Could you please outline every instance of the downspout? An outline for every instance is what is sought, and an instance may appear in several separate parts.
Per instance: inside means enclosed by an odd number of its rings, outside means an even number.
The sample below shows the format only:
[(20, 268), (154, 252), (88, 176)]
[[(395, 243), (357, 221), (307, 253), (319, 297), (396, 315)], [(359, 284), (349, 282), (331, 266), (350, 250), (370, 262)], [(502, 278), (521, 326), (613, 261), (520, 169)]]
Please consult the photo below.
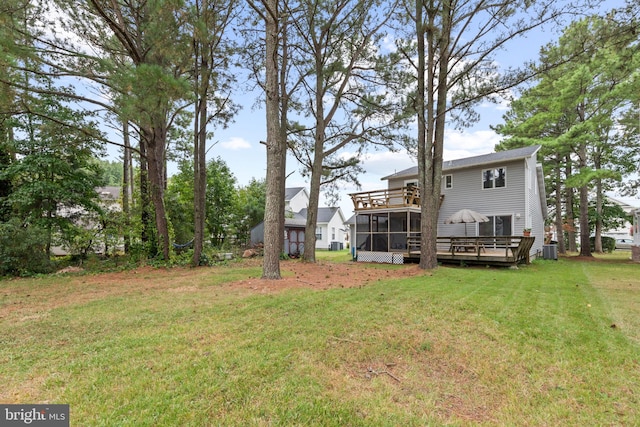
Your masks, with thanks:
[(530, 159), (526, 157), (525, 162), (525, 190), (524, 195), (525, 199), (524, 203), (525, 211), (525, 216), (524, 214), (525, 221), (524, 228), (528, 228), (533, 229), (532, 224), (530, 200), (530, 193), (532, 189), (531, 182), (531, 174)]

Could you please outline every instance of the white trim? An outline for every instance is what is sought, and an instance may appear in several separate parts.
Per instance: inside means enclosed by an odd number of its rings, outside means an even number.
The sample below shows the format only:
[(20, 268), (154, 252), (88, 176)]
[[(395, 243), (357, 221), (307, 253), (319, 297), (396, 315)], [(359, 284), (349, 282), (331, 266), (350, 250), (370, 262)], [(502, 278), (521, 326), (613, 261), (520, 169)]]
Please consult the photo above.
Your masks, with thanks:
[[(444, 174), (442, 180), (443, 178), (444, 188), (447, 189), (453, 189), (453, 174)], [(446, 178), (449, 177), (450, 177), (450, 186), (447, 186), (447, 182)]]

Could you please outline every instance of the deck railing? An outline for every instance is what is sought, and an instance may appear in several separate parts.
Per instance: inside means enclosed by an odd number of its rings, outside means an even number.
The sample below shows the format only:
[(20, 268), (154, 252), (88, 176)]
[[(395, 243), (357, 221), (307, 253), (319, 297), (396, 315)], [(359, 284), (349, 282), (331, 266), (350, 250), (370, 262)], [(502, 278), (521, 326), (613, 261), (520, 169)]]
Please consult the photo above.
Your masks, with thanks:
[(350, 194), (356, 211), (375, 209), (403, 207), (420, 207), (420, 196), (418, 187), (412, 186), (408, 187), (404, 187), (371, 191)]
[[(439, 254), (447, 254), (454, 258), (461, 258), (491, 256), (495, 255), (503, 257), (507, 261), (517, 263), (522, 262), (529, 263), (529, 253), (535, 240), (535, 237), (515, 236), (455, 236), (451, 237), (437, 237), (437, 250)], [(419, 253), (420, 249), (420, 235), (417, 233), (407, 238), (407, 247), (408, 255)]]

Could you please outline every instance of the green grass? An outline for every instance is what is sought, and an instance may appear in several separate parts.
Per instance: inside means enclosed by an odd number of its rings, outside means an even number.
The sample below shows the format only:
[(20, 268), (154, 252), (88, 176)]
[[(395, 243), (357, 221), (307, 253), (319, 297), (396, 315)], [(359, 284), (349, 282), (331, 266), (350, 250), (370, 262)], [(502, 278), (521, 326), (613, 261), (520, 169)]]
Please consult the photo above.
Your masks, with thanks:
[(351, 249), (344, 249), (336, 251), (320, 250), (316, 250), (316, 257), (318, 260), (327, 261), (338, 263), (342, 263), (349, 262), (353, 260), (351, 252)]
[[(116, 288), (100, 276), (51, 277), (0, 282), (0, 385), (0, 400), (4, 403), (70, 403), (72, 425), (91, 426), (321, 425), (325, 426), (522, 425), (640, 425), (640, 267), (612, 254), (598, 262), (540, 261), (518, 270), (444, 267), (417, 277), (380, 281), (363, 287), (325, 290), (295, 289), (274, 293), (245, 292), (224, 287), (229, 280), (260, 277), (259, 268), (238, 266), (210, 269), (142, 272), (149, 284), (140, 289)], [(322, 262), (342, 262), (348, 251), (319, 252)]]

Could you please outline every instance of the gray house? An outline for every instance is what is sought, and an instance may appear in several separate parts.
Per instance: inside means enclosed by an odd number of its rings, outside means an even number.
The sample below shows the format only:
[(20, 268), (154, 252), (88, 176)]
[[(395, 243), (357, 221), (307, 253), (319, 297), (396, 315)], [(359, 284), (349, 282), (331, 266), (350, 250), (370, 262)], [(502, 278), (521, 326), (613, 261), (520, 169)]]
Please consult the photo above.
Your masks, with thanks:
[[(547, 208), (542, 167), (536, 162), (540, 145), (522, 148), (444, 162), (437, 235), (450, 240), (443, 240), (443, 252), (457, 253), (456, 248), (464, 247), (475, 256), (485, 255), (488, 251), (484, 244), (491, 238), (501, 237), (500, 241), (493, 239), (492, 247), (507, 246), (506, 253), (515, 256), (514, 245), (522, 240), (523, 233), (529, 230), (534, 239), (526, 239), (527, 260), (542, 253), (544, 238), (544, 222), (547, 215)], [(388, 182), (387, 189), (351, 194), (356, 214), (351, 226), (351, 237), (357, 250), (402, 254), (406, 257), (412, 253), (412, 242), (419, 241), (420, 227), (420, 197), (417, 186), (418, 166), (381, 178)], [(470, 209), (486, 216), (489, 221), (463, 224), (446, 224), (445, 220), (461, 209)], [(464, 244), (456, 245), (450, 239), (465, 237)], [(474, 246), (471, 242), (471, 237), (476, 237)]]

